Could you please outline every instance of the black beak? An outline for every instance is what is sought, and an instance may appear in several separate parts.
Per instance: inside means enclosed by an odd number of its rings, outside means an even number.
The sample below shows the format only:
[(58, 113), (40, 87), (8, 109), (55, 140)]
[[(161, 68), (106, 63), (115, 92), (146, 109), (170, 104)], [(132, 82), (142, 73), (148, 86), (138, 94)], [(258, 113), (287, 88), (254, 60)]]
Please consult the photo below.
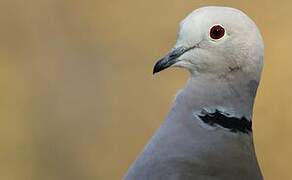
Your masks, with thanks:
[(153, 70), (153, 74), (157, 73), (169, 67), (179, 61), (177, 58), (179, 57), (187, 51), (193, 48), (180, 47), (178, 48), (177, 48), (168, 53), (167, 55), (158, 61), (155, 65)]

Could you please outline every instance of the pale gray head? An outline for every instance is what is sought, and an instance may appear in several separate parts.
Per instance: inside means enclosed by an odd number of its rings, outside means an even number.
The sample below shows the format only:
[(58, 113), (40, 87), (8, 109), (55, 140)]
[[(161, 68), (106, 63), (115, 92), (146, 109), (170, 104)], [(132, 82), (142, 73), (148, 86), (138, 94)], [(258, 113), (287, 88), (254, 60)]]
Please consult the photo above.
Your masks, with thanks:
[[(254, 22), (246, 15), (242, 12), (236, 9), (227, 7), (203, 7), (194, 11), (181, 22), (176, 44), (172, 51), (163, 58), (157, 62), (152, 73), (156, 73), (169, 67), (182, 67), (188, 69), (194, 77), (201, 75), (213, 77), (218, 77), (227, 76), (232, 77), (236, 72), (240, 72), (243, 75), (247, 75), (251, 77), (255, 80), (259, 80), (263, 62), (263, 43), (262, 38), (258, 29)], [(236, 78), (244, 76), (236, 76)]]

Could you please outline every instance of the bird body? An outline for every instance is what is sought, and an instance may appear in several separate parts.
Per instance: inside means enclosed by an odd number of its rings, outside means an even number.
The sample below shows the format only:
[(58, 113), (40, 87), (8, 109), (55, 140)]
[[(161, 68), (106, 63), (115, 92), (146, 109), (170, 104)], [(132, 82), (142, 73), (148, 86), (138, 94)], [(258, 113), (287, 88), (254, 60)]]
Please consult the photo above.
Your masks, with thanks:
[(155, 65), (154, 73), (169, 67), (181, 67), (189, 70), (192, 74), (185, 87), (177, 95), (173, 106), (166, 119), (145, 148), (130, 168), (124, 179), (129, 180), (259, 180), (263, 179), (256, 157), (253, 141), (251, 121), (254, 101), (260, 77), (263, 61), (263, 43), (259, 32), (255, 24), (242, 12), (233, 8), (219, 7), (206, 7), (193, 11), (181, 24), (179, 34), (175, 48)]

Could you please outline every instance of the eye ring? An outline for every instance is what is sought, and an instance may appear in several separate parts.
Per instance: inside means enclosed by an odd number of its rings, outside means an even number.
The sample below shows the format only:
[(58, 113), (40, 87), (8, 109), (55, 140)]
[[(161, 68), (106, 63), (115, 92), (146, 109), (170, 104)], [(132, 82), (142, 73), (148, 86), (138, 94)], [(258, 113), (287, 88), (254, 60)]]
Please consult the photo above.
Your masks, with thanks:
[(215, 40), (219, 40), (220, 39), (225, 35), (225, 31), (224, 27), (220, 26), (222, 25), (217, 24), (213, 26), (212, 25), (212, 29), (211, 27), (209, 33), (211, 39)]

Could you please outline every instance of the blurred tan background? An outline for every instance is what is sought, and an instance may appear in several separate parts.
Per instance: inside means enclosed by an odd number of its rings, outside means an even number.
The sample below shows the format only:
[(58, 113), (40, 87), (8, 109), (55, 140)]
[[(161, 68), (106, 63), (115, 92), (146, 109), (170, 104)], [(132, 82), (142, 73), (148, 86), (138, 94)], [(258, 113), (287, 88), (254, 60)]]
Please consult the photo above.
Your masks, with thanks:
[(291, 180), (292, 140), (292, 62), (291, 53), (292, 1), (202, 1), (150, 0), (146, 1), (128, 0), (119, 1), (93, 0), (1, 0), (0, 7), (0, 180), (120, 180), (128, 167), (163, 120), (169, 109), (176, 91), (184, 86), (188, 73), (183, 70), (168, 70), (154, 77), (152, 75), (152, 67), (155, 61), (169, 50), (175, 42), (176, 32), (179, 21), (196, 8), (207, 5), (219, 5), (230, 6), (241, 9), (254, 19), (262, 32), (265, 42), (265, 65), (255, 107), (254, 122), (254, 133), (257, 152), (264, 175), (267, 180)]

